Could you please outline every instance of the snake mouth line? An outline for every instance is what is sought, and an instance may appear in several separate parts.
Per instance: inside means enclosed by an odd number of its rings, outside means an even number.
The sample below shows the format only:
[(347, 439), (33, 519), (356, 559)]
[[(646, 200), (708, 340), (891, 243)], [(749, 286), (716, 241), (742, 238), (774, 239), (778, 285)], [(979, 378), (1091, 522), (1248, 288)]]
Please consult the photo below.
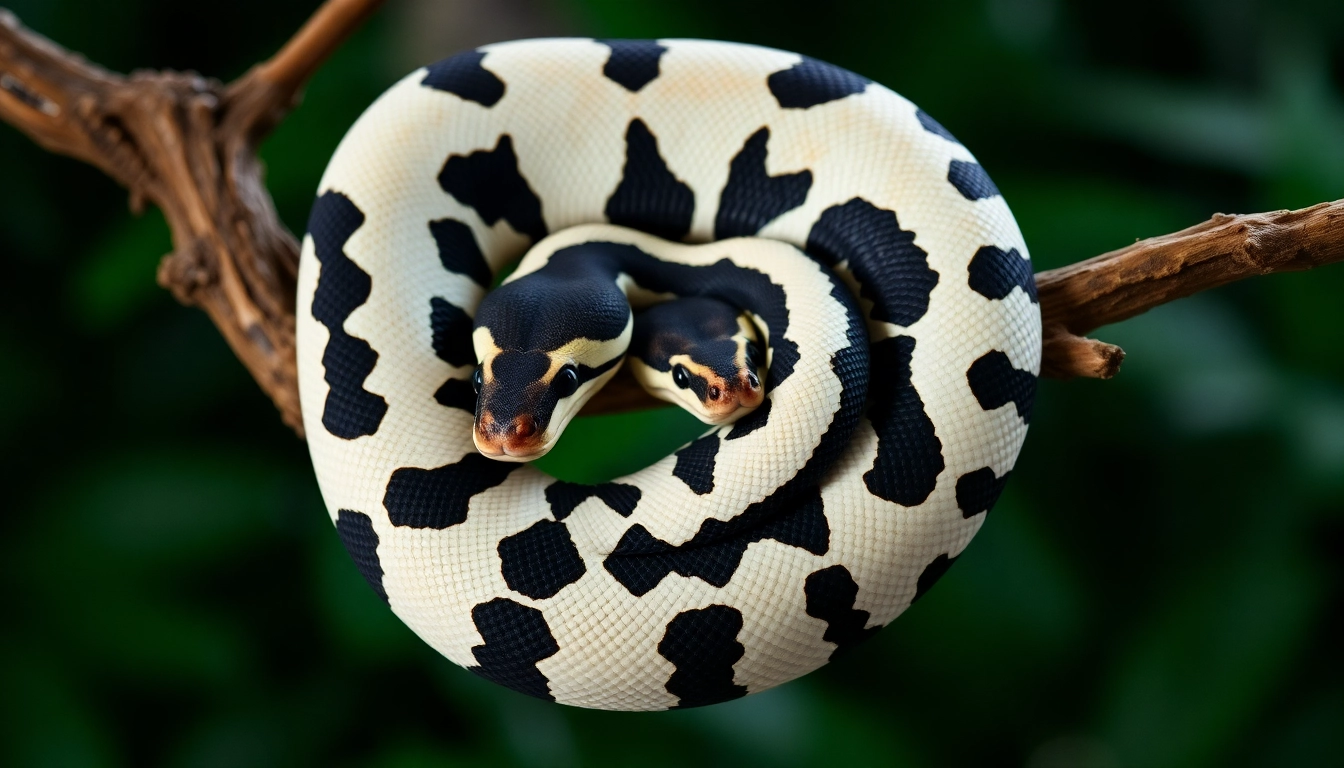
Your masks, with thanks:
[(543, 456), (549, 452), (549, 447), (544, 447), (540, 449), (532, 451), (516, 452), (511, 449), (506, 448), (500, 452), (496, 452), (482, 449), (478, 447), (478, 451), (483, 455), (494, 460), (506, 462), (526, 462), (534, 460)]
[(521, 445), (506, 441), (482, 439), (478, 433), (472, 437), (478, 452), (488, 458), (499, 461), (508, 462), (527, 462), (541, 457), (548, 453), (554, 444), (529, 442)]

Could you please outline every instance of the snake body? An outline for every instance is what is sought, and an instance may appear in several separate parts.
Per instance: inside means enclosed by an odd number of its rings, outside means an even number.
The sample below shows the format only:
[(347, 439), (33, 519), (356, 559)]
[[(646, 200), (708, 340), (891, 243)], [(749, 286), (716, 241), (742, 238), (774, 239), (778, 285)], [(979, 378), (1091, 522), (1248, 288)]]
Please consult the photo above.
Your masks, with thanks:
[[(340, 538), (369, 584), (414, 631), (453, 662), (515, 690), (568, 704), (609, 709), (651, 710), (711, 704), (769, 688), (817, 668), (889, 622), (928, 590), (962, 552), (1002, 490), (1026, 435), (1040, 359), (1040, 315), (1026, 247), (1003, 198), (971, 154), (932, 118), (879, 84), (798, 54), (718, 42), (557, 39), (491, 45), (416, 71), (386, 92), (348, 131), (320, 184), (300, 262), (297, 322), (300, 395), (315, 472)], [(746, 319), (731, 359), (743, 363), (753, 327), (763, 336), (763, 401), (644, 470), (599, 486), (557, 481), (525, 464), (493, 460), (476, 448), (481, 438), (543, 443), (615, 369), (636, 329), (628, 307), (672, 299), (716, 302)], [(646, 383), (676, 376), (674, 358), (709, 382), (715, 363), (637, 342)], [(584, 295), (508, 288), (532, 274), (571, 287), (597, 279)], [(495, 275), (527, 253), (515, 275), (482, 307)], [(531, 353), (506, 339), (530, 338)]]

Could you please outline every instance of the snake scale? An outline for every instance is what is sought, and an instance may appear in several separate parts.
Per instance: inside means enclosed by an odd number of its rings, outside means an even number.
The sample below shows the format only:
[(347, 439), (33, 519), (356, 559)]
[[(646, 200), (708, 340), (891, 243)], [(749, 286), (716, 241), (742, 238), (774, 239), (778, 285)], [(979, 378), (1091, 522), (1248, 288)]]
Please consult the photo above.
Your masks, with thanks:
[[(350, 128), (321, 181), (301, 253), (296, 331), (302, 411), (317, 478), (340, 539), (371, 586), (418, 635), (453, 662), (518, 691), (573, 706), (650, 711), (710, 704), (766, 689), (807, 673), (871, 635), (923, 595), (965, 548), (1001, 492), (1025, 439), (1040, 363), (1040, 314), (1026, 246), (1002, 195), (968, 150), (927, 114), (878, 83), (799, 54), (722, 42), (555, 39), (495, 44), (419, 69), (389, 89)], [(580, 406), (620, 364), (633, 331), (630, 310), (664, 302), (721, 301), (759, 327), (763, 398), (654, 465), (606, 484), (585, 485), (555, 480), (527, 464), (484, 455), (545, 450)], [(690, 393), (688, 370), (644, 370)], [(517, 263), (514, 274), (481, 305), (499, 273)], [(592, 284), (593, 296), (563, 288)]]

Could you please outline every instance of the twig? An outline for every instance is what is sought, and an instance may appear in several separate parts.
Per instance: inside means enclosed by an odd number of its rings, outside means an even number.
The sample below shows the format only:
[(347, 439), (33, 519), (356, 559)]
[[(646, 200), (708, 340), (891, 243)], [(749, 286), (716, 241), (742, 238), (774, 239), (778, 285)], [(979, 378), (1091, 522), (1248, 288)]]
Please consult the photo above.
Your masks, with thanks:
[(383, 4), (383, 0), (330, 0), (319, 9), (276, 55), (256, 68), (255, 73), (258, 78), (297, 93), (331, 54)]
[[(295, 105), (305, 83), (332, 52), (382, 4), (382, 0), (328, 0), (278, 53), (227, 86), (192, 73), (140, 72), (128, 77), (103, 70), (19, 25), (13, 15), (0, 8), (0, 116), (45, 148), (95, 165), (129, 190), (135, 211), (148, 201), (162, 207), (172, 232), (175, 251), (161, 262), (157, 281), (182, 302), (202, 307), (282, 415), (283, 420), (301, 434), (294, 342), (294, 295), (299, 243), (278, 220), (257, 158), (256, 145)], [(1252, 275), (1306, 269), (1344, 259), (1344, 200), (1300, 210), (1241, 216), (1219, 215), (1200, 225), (1036, 276), (1045, 330), (1042, 371), (1045, 376), (1111, 378), (1125, 355), (1119, 347), (1084, 337), (1090, 330), (1137, 315), (1155, 306)], [(605, 413), (647, 407), (659, 403), (624, 379), (593, 399), (585, 413)]]
[(263, 126), (267, 130), (280, 122), (289, 109), (295, 106), (304, 86), (331, 54), (383, 4), (384, 0), (328, 0), (271, 59), (257, 65), (229, 87), (229, 92), (241, 99), (244, 92), (259, 90), (266, 94), (264, 100), (268, 105), (279, 109), (268, 124)]
[(1056, 378), (1086, 377), (1109, 378), (1117, 372), (1124, 354), (1118, 347), (1082, 336), (1097, 328), (1133, 317), (1160, 305), (1251, 276), (1305, 270), (1344, 260), (1344, 199), (1299, 210), (1245, 215), (1216, 215), (1208, 221), (1178, 232), (1148, 239), (1098, 257), (1036, 275), (1045, 332), (1042, 374)]

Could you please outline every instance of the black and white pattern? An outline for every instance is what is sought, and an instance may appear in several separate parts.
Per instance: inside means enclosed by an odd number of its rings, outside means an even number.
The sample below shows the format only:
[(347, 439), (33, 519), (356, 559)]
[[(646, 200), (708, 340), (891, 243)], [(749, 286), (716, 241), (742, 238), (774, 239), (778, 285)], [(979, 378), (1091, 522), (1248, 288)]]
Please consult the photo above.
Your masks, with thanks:
[[(809, 672), (866, 639), (928, 591), (964, 550), (1006, 484), (1030, 421), (1040, 356), (1040, 314), (1026, 246), (998, 189), (976, 159), (939, 123), (878, 83), (797, 54), (725, 42), (531, 40), (490, 46), (420, 69), (393, 87), (352, 126), (321, 182), (300, 264), (297, 326), (300, 391), (315, 471), (341, 541), (372, 588), (423, 639), (456, 663), (519, 692), (577, 706), (644, 711), (699, 706), (752, 694)], [(735, 424), (725, 424), (642, 471), (594, 486), (557, 481), (527, 466), (486, 459), (472, 445), (477, 306), (499, 272), (526, 254), (515, 275), (546, 268), (593, 244), (622, 259), (622, 275), (650, 292), (711, 296), (754, 312), (770, 342), (765, 404)], [(576, 339), (589, 321), (575, 297), (555, 333)], [(517, 311), (539, 316), (558, 308), (529, 301)]]

